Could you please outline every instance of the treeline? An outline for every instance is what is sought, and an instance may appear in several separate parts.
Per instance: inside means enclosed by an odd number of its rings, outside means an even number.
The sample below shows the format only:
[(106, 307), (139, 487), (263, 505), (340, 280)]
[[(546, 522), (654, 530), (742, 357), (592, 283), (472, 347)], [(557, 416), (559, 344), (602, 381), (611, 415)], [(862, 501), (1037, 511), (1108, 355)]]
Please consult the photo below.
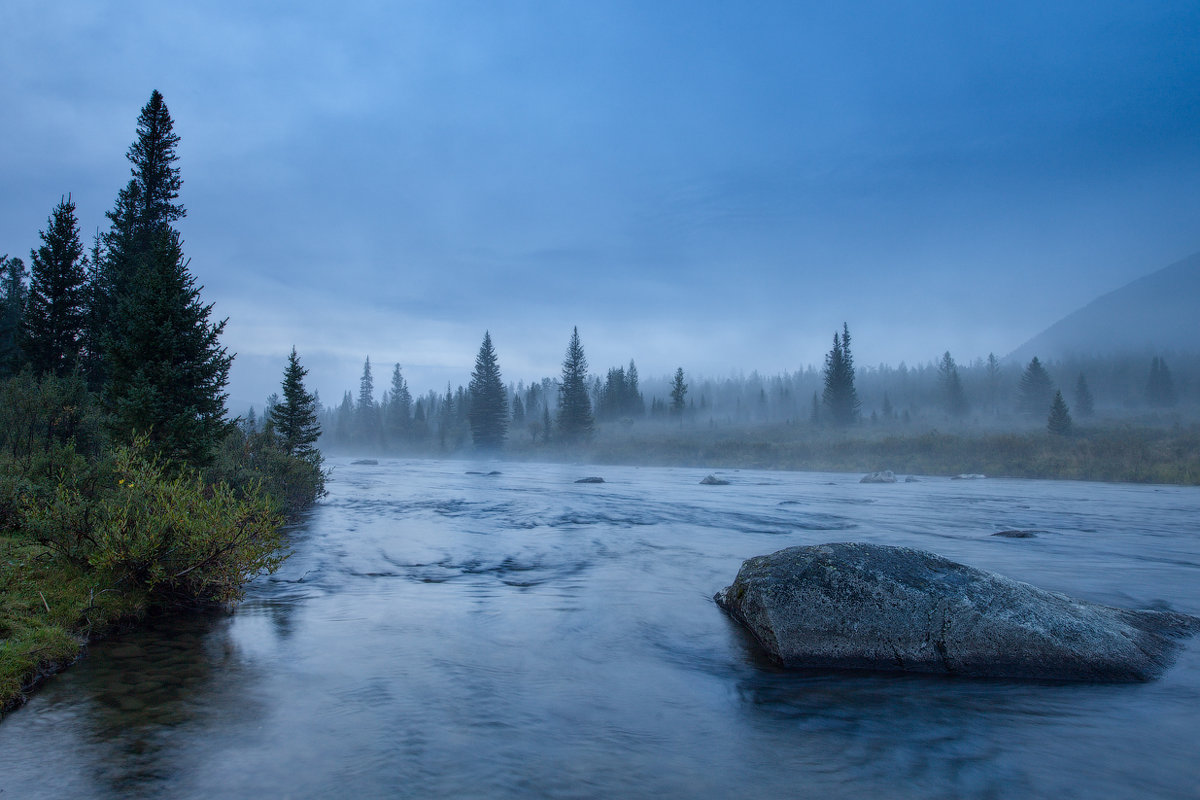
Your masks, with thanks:
[(220, 342), (225, 320), (215, 320), (191, 274), (176, 223), (185, 216), (176, 151), (179, 138), (162, 95), (155, 91), (137, 119), (136, 138), (127, 153), (132, 175), (107, 214), (109, 226), (84, 253), (73, 199), (66, 194), (52, 211), (26, 266), (21, 257), (0, 256), (0, 710), (18, 700), (32, 677), (72, 658), (88, 635), (155, 606), (233, 601), (249, 578), (280, 563), (280, 527), (286, 516), (312, 503), (324, 490), (316, 400), (303, 386), (304, 372), (294, 350), (284, 371), (283, 397), (261, 427), (241, 424), (227, 415), (225, 387), (233, 358)]
[(470, 383), (413, 396), (399, 364), (392, 365), (390, 382), (378, 396), (369, 357), (357, 393), (345, 392), (339, 405), (322, 410), (323, 446), (335, 450), (380, 453), (447, 453), (474, 446), (493, 450), (505, 444), (539, 445), (555, 441), (588, 440), (593, 430), (627, 430), (638, 424), (720, 427), (782, 424), (827, 429), (862, 427), (976, 427), (989, 430), (1043, 428), (1065, 433), (1077, 422), (1171, 414), (1181, 406), (1195, 406), (1200, 385), (1200, 356), (1174, 354), (1171, 367), (1161, 355), (1076, 358), (1047, 363), (1035, 358), (1025, 364), (1005, 363), (993, 355), (960, 365), (948, 351), (923, 365), (859, 367), (854, 364), (849, 327), (835, 333), (823, 365), (770, 376), (753, 373), (722, 378), (690, 378), (680, 366), (672, 376), (641, 380), (635, 362), (608, 368), (603, 377), (588, 372), (577, 329), (568, 345), (561, 375), (534, 382), (503, 382), (493, 341), (486, 333)]

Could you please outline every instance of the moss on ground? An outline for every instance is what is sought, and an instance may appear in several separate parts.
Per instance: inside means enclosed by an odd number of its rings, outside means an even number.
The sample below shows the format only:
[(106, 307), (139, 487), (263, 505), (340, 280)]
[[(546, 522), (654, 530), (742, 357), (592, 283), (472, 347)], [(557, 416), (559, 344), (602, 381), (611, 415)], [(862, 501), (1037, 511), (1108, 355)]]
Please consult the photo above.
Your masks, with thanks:
[(106, 632), (116, 625), (140, 616), (145, 608), (145, 597), (136, 593), (118, 592), (98, 584), (95, 575), (90, 576), (56, 558), (43, 546), (18, 537), (0, 536), (0, 712), (23, 704), (27, 692), (43, 678), (75, 660), (89, 638)]

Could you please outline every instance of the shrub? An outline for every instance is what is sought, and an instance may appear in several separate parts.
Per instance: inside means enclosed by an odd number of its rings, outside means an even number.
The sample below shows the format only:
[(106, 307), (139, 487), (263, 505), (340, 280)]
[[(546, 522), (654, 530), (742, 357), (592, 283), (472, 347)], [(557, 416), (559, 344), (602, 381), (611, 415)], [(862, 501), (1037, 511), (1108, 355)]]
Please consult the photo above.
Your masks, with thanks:
[(269, 499), (254, 485), (237, 495), (226, 485), (207, 486), (200, 474), (188, 467), (167, 471), (158, 459), (146, 456), (143, 440), (131, 447), (118, 447), (100, 473), (109, 480), (92, 499), (84, 486), (65, 481), (56, 486), (50, 499), (25, 498), (22, 526), (26, 533), (72, 563), (84, 562), (110, 586), (124, 591), (143, 592), (159, 600), (176, 603), (232, 602), (240, 598), (244, 583), (261, 571), (273, 572), (286, 557), (281, 551), (280, 519)]

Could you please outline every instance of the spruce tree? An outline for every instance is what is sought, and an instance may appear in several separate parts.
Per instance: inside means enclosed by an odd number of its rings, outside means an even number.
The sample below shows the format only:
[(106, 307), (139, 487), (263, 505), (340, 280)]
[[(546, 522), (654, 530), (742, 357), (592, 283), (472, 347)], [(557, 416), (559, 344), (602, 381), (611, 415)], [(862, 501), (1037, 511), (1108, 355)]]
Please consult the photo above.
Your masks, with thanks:
[(1031, 416), (1039, 416), (1046, 413), (1052, 401), (1054, 388), (1049, 375), (1036, 355), (1026, 368), (1021, 377), (1018, 389), (1018, 409)]
[(270, 416), (277, 435), (286, 453), (313, 462), (320, 462), (320, 453), (314, 446), (320, 436), (320, 427), (317, 410), (317, 400), (314, 394), (308, 392), (304, 385), (304, 378), (309, 371), (300, 364), (295, 347), (293, 347), (285, 368), (282, 386), (282, 399), (271, 409)]
[(1076, 413), (1082, 418), (1086, 419), (1094, 416), (1094, 399), (1087, 382), (1083, 373), (1079, 373), (1075, 388), (1074, 398)]
[(946, 350), (938, 366), (940, 387), (942, 392), (943, 406), (948, 414), (954, 417), (963, 417), (969, 412), (969, 404), (955, 363), (950, 353)]
[(991, 411), (994, 416), (998, 411), (998, 402), (1000, 382), (1000, 367), (999, 362), (994, 353), (989, 353), (986, 363), (987, 389), (988, 402)]
[(508, 430), (508, 413), (507, 394), (501, 378), (496, 355), (489, 332), (485, 332), (485, 336), (479, 350), (469, 386), (469, 410), (468, 419), (475, 447), (482, 449), (497, 449), (503, 446)]
[(685, 408), (685, 399), (687, 392), (688, 386), (684, 379), (684, 372), (680, 366), (674, 375), (670, 394), (672, 399), (671, 408), (672, 414), (682, 417), (683, 412)]
[(31, 253), (31, 275), (29, 292), (22, 327), (22, 347), (35, 373), (51, 373), (62, 377), (72, 372), (79, 359), (86, 319), (86, 259), (80, 239), (74, 204), (69, 195), (62, 199), (49, 218), (46, 230), (39, 232), (43, 245)]
[(27, 287), (25, 282), (26, 272), (24, 262), (18, 257), (10, 257), (0, 255), (0, 377), (11, 375), (18, 371), (23, 360), (21, 346), (21, 324), (26, 303)]
[(576, 327), (573, 331), (562, 366), (562, 378), (559, 390), (559, 401), (558, 426), (561, 438), (569, 442), (589, 439), (593, 429), (593, 418), (587, 383), (587, 362)]
[(160, 456), (193, 464), (205, 463), (232, 424), (226, 419), (225, 390), (232, 358), (219, 341), (226, 322), (210, 323), (212, 304), (203, 304), (181, 250), (178, 232), (162, 227), (156, 247), (142, 259), (136, 282), (120, 294), (105, 340), (107, 381), (102, 394), (110, 429), (122, 439), (145, 434), (153, 450)]
[(1072, 430), (1072, 422), (1069, 410), (1062, 396), (1061, 391), (1056, 390), (1050, 408), (1047, 425), (1048, 432), (1054, 435), (1069, 436)]
[(829, 413), (829, 418), (838, 426), (848, 426), (857, 421), (862, 406), (856, 392), (853, 359), (850, 348), (850, 337), (847, 326), (844, 322), (842, 336), (835, 331), (832, 348), (825, 359), (823, 404)]
[(139, 115), (136, 139), (127, 153), (132, 177), (108, 215), (112, 225), (96, 249), (97, 262), (90, 282), (87, 344), (92, 381), (102, 381), (102, 395), (112, 431), (123, 438), (146, 433), (156, 454), (195, 463), (206, 461), (231, 425), (226, 419), (225, 390), (232, 358), (219, 341), (226, 321), (210, 322), (212, 304), (204, 304), (184, 256), (179, 232), (171, 226), (187, 213), (177, 201), (182, 183), (176, 163), (178, 136), (161, 94), (155, 91)]
[(402, 374), (400, 365), (395, 363), (391, 379), (391, 385), (388, 400), (383, 412), (385, 433), (389, 443), (395, 444), (408, 437), (412, 423), (412, 397), (406, 381)]
[(626, 373), (626, 392), (625, 405), (623, 410), (625, 414), (631, 417), (641, 417), (645, 415), (645, 409), (644, 400), (640, 392), (638, 371), (632, 358)]
[(1175, 405), (1177, 401), (1171, 373), (1164, 359), (1154, 356), (1146, 386), (1146, 398), (1150, 405), (1157, 408), (1167, 408)]
[(139, 114), (135, 140), (125, 155), (131, 164), (131, 180), (119, 193), (113, 209), (106, 213), (111, 228), (100, 236), (93, 249), (92, 272), (88, 286), (88, 321), (85, 337), (86, 368), (93, 388), (99, 388), (107, 378), (107, 359), (109, 348), (121, 345), (111, 337), (111, 329), (124, 297), (142, 279), (149, 259), (160, 249), (165, 230), (187, 215), (186, 209), (177, 202), (182, 184), (176, 149), (180, 139), (173, 129), (173, 121), (161, 94), (156, 89)]

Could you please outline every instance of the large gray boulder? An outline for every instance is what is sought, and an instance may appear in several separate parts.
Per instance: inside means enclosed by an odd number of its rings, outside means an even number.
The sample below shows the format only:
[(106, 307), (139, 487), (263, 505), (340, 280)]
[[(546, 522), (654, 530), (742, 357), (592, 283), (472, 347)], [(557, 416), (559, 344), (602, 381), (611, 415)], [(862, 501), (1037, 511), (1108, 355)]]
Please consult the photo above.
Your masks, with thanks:
[(716, 603), (749, 629), (774, 658), (789, 667), (839, 668), (940, 673), (968, 676), (1091, 681), (1145, 681), (1157, 676), (1172, 663), (1179, 638), (1200, 631), (1200, 619), (1175, 612), (1125, 610), (1086, 602), (963, 565), (917, 549), (860, 543), (835, 543), (789, 548), (745, 561), (733, 583), (715, 595)]

